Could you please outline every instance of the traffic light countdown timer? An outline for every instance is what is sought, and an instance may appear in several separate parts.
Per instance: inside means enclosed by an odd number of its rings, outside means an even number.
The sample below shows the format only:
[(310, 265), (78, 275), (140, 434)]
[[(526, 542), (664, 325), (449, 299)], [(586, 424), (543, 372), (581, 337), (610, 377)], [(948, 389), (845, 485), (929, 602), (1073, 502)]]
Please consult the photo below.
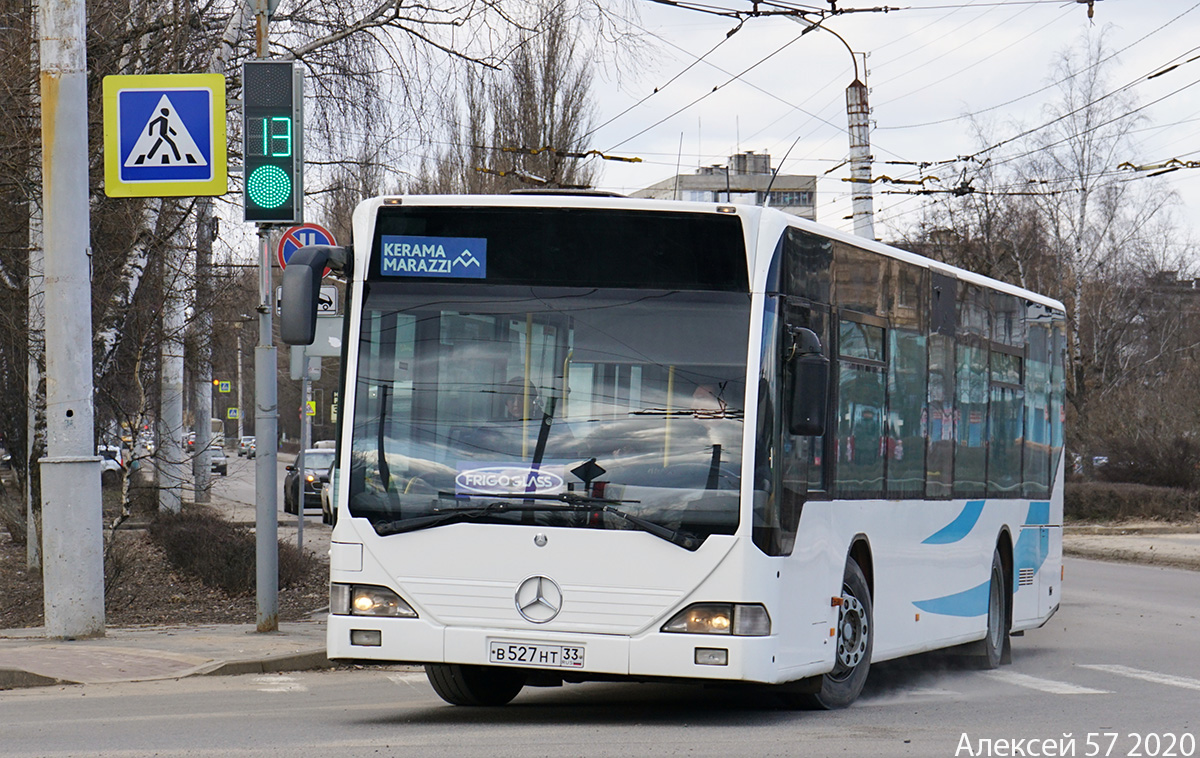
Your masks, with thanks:
[(244, 219), (252, 222), (298, 224), (303, 222), (303, 72), (290, 61), (259, 61), (245, 61), (243, 71)]

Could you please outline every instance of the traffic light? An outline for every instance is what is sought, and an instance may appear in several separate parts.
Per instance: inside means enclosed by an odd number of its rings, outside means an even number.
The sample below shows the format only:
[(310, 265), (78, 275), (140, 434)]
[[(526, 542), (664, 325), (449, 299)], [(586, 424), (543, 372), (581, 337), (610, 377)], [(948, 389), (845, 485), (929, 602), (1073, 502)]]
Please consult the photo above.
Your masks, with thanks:
[(298, 224), (303, 222), (303, 72), (290, 61), (267, 61), (257, 60), (244, 62), (243, 70), (244, 219), (252, 222)]

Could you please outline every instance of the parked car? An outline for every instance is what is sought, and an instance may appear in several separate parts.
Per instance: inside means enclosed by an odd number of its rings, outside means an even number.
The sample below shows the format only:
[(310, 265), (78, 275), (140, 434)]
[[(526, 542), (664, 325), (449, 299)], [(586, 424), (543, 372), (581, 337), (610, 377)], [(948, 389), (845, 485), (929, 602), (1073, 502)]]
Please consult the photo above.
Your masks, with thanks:
[[(321, 485), (335, 456), (335, 450), (310, 448), (304, 451), (304, 469), (303, 476), (304, 484), (303, 509), (321, 508)], [(287, 473), (284, 480), (284, 510), (288, 513), (297, 514), (297, 482), (302, 475), (295, 465), (288, 465), (286, 469)]]
[(336, 457), (327, 470), (323, 478), (321, 493), (322, 522), (331, 525), (336, 525), (337, 516), (335, 495), (338, 484)]
[(226, 477), (228, 466), (228, 460), (225, 451), (219, 447), (211, 447), (210, 452), (211, 471)]
[(256, 441), (252, 438), (247, 450), (247, 458), (252, 459), (256, 458)]
[(237, 453), (239, 458), (247, 455), (255, 440), (255, 436), (242, 436), (239, 441)]
[(101, 481), (103, 485), (114, 485), (119, 483), (124, 475), (126, 470), (123, 460), (121, 448), (114, 445), (102, 445), (97, 447), (97, 453), (101, 458)]

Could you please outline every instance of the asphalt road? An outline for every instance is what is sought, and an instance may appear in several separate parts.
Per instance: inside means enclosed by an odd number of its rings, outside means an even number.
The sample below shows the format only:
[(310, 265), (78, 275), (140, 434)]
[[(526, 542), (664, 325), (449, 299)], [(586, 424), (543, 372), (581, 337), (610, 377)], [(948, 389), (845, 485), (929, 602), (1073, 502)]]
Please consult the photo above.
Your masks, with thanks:
[(492, 709), (458, 708), (441, 703), (420, 673), (397, 667), (0, 691), (0, 756), (290, 756), (642, 756), (953, 756), (980, 755), (1200, 756), (1200, 572), (1068, 559), (1064, 606), (1045, 628), (1014, 640), (1014, 663), (995, 672), (976, 672), (945, 656), (929, 655), (875, 666), (863, 697), (850, 709), (832, 713), (786, 711), (763, 693), (670, 685), (592, 684), (525, 690), (510, 706)]
[[(228, 452), (228, 475), (223, 477), (215, 474), (211, 478), (213, 496), (250, 507), (252, 513), (256, 493), (255, 474), (256, 460), (237, 456), (235, 452)], [(286, 475), (286, 466), (292, 462), (293, 456), (280, 455), (277, 459), (277, 507), (282, 513), (283, 501), (283, 482)], [(314, 515), (317, 511), (311, 511)]]
[[(210, 504), (217, 508), (228, 521), (253, 526), (257, 520), (255, 504), (256, 496), (256, 460), (239, 457), (231, 451), (228, 455), (228, 476), (213, 475), (211, 482), (211, 495)], [(277, 459), (276, 506), (279, 538), (291, 543), (296, 541), (297, 516), (283, 512), (283, 484), (286, 474), (286, 466), (293, 462), (294, 456), (280, 453)], [(327, 553), (331, 527), (322, 524), (319, 509), (311, 507), (305, 511), (304, 544), (311, 553), (322, 556)], [(0, 745), (0, 758), (4, 750)]]

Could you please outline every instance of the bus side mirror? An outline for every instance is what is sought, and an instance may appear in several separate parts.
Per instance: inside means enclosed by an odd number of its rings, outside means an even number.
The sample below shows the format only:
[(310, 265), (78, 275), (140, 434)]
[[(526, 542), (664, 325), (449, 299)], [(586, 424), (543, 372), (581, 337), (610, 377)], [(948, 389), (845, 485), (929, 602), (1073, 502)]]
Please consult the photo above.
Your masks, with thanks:
[(825, 424), (828, 395), (828, 360), (822, 353), (819, 339), (815, 333), (805, 328), (792, 329), (793, 346), (790, 364), (792, 376), (791, 393), (789, 400), (789, 433), (798, 436), (820, 436), (825, 434)]
[(327, 267), (344, 273), (349, 271), (351, 256), (350, 248), (321, 245), (310, 245), (299, 248), (292, 254), (283, 273), (280, 332), (282, 341), (290, 345), (311, 345), (315, 338), (318, 301), (324, 271)]

